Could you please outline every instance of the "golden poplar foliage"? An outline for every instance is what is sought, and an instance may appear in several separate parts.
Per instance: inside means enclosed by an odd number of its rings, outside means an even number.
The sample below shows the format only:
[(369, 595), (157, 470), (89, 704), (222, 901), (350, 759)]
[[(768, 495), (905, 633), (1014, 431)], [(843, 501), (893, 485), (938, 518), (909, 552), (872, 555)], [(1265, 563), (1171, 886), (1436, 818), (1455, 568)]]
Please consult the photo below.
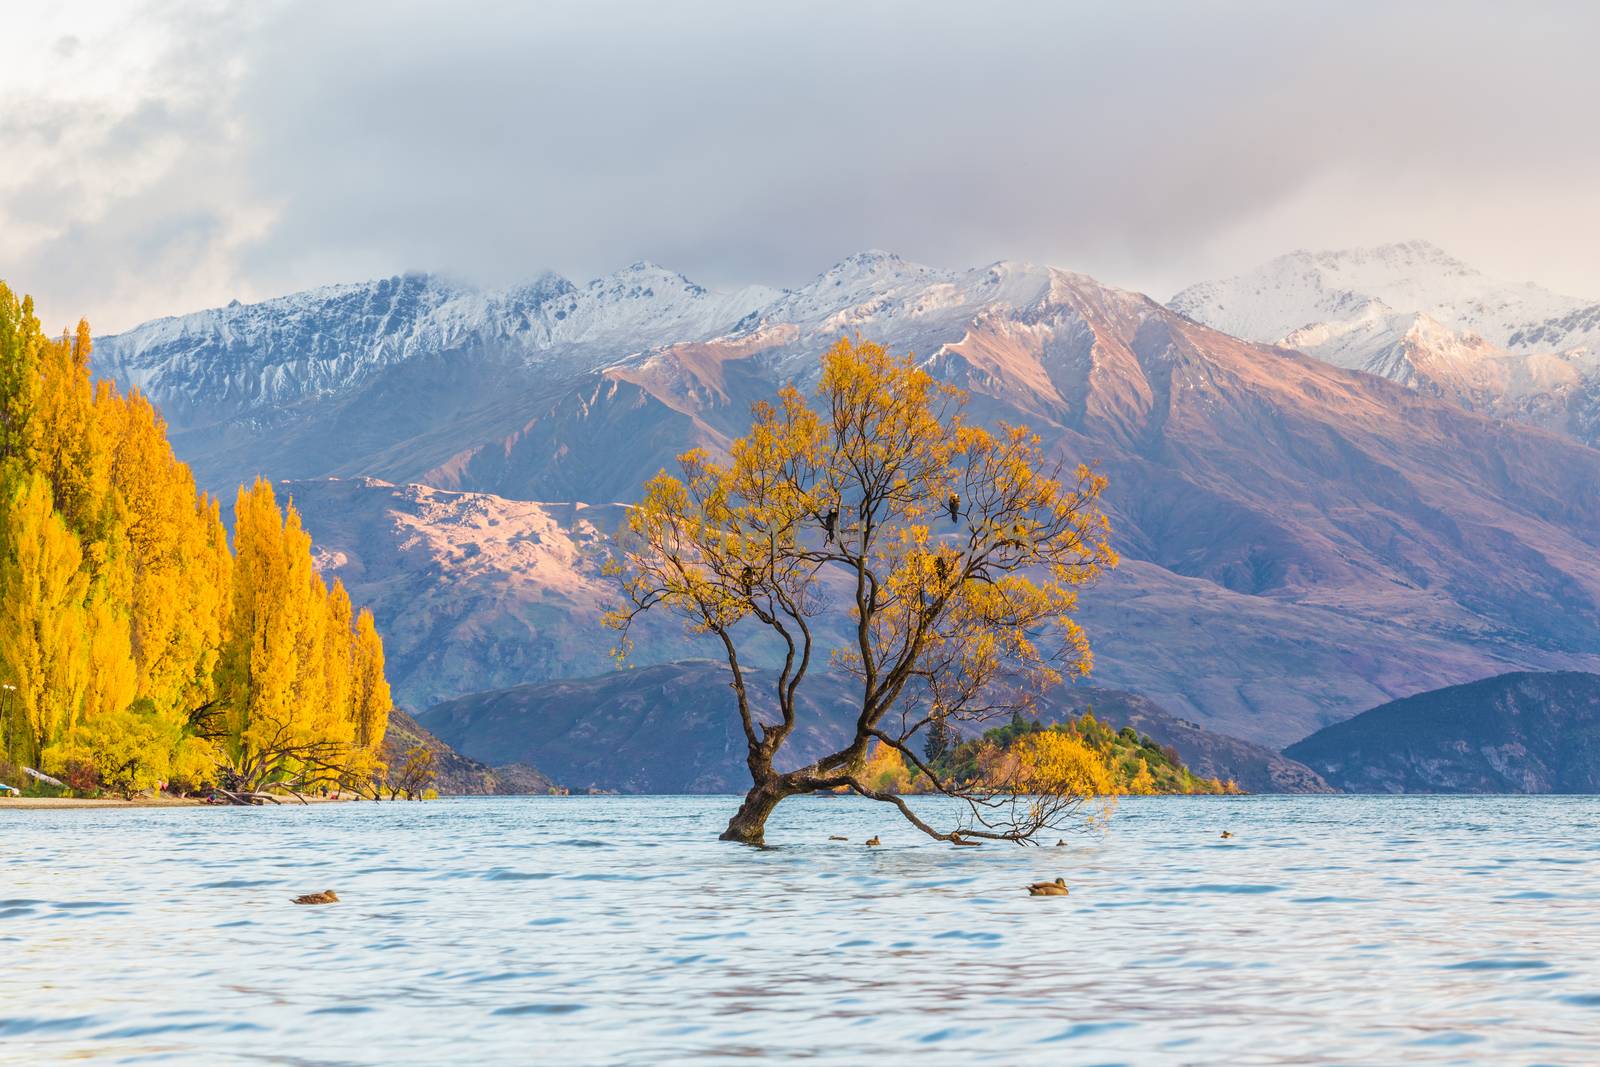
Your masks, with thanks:
[(86, 605), (90, 576), (85, 572), (79, 543), (52, 508), (48, 487), (40, 474), (13, 475), (4, 476), (0, 515), (0, 534), (4, 539), (0, 567), (0, 680), (16, 688), (4, 693), (8, 749), (20, 759), (37, 764), (44, 747), (73, 728), (79, 718), (87, 685), (90, 613)]
[(860, 775), (861, 779), (875, 790), (885, 793), (900, 793), (912, 791), (913, 778), (899, 749), (879, 741), (870, 749)]
[(1137, 762), (1137, 769), (1128, 783), (1127, 792), (1133, 795), (1150, 795), (1159, 792), (1155, 778), (1150, 772), (1146, 758), (1140, 757)]
[(383, 644), (370, 609), (362, 608), (357, 620), (355, 642), (352, 650), (354, 666), (351, 699), (358, 747), (375, 753), (384, 738), (393, 704), (390, 686), (386, 678)]
[(1080, 739), (1064, 732), (1042, 731), (1024, 737), (1016, 747), (1017, 763), (1014, 791), (1044, 798), (1065, 795), (1096, 799), (1086, 814), (1088, 825), (1096, 825), (1108, 818), (1115, 806), (1115, 781), (1103, 758)]
[[(331, 595), (311, 564), (310, 542), (291, 506), (285, 519), (265, 482), (240, 493), (235, 551), (231, 553), (217, 502), (197, 490), (190, 470), (173, 456), (160, 415), (138, 391), (126, 395), (91, 376), (92, 339), (86, 322), (58, 340), (44, 335), (30, 302), (0, 283), (0, 684), (0, 756), (0, 760), (57, 772), (82, 788), (132, 792), (172, 778), (194, 787), (224, 779), (249, 788), (330, 780), (372, 759), (389, 712), (380, 641), (368, 615), (363, 632), (341, 586)], [(357, 706), (356, 692), (368, 693), (368, 707)]]

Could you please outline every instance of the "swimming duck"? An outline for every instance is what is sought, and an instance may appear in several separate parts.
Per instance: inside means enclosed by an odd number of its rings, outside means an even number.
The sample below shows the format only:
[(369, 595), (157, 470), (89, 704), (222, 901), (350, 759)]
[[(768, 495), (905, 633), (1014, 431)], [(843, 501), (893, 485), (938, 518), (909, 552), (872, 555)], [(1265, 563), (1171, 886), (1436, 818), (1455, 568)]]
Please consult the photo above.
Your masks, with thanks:
[(1068, 895), (1069, 891), (1062, 877), (1057, 877), (1053, 882), (1039, 882), (1028, 885), (1027, 889), (1030, 895), (1039, 896), (1063, 896)]
[(1220, 837), (1222, 839), (1228, 839), (1234, 836), (1231, 831), (1225, 830), (1221, 832)]
[(303, 895), (293, 899), (294, 903), (301, 905), (318, 905), (339, 902), (339, 898), (334, 891), (328, 890), (317, 893)]
[(869, 847), (875, 847), (880, 845), (880, 839), (875, 835), (865, 841), (865, 845)]
[(1065, 839), (1059, 839), (1055, 847), (1067, 847), (1068, 843)]

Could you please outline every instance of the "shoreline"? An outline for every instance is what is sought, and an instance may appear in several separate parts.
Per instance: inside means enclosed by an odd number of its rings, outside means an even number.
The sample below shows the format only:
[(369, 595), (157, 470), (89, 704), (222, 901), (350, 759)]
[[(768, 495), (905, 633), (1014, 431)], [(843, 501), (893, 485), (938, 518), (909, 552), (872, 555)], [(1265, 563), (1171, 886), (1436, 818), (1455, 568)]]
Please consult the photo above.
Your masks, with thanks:
[(0, 811), (11, 809), (31, 809), (38, 810), (84, 808), (135, 808), (200, 807), (207, 806), (201, 800), (190, 798), (159, 798), (143, 797), (126, 800), (118, 798), (92, 798), (9, 797), (0, 799)]
[[(211, 807), (220, 808), (238, 807), (230, 804), (211, 804), (199, 798), (157, 797), (137, 797), (132, 799), (104, 798), (0, 797), (0, 812), (8, 810), (129, 809), (205, 808)], [(308, 805), (355, 802), (344, 798), (306, 797)], [(300, 801), (292, 797), (283, 797), (282, 806), (301, 806)]]

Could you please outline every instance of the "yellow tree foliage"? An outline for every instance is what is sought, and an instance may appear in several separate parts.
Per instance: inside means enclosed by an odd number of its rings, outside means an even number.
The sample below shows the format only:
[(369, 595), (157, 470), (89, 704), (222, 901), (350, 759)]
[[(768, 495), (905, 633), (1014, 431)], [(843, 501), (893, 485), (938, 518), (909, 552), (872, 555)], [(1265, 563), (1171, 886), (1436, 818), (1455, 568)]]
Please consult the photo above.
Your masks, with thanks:
[(0, 668), (4, 681), (16, 687), (3, 704), (10, 712), (4, 733), (11, 751), (24, 760), (37, 764), (44, 748), (71, 729), (78, 719), (89, 680), (90, 619), (85, 604), (90, 579), (82, 569), (81, 546), (53, 509), (49, 486), (38, 473), (8, 474), (0, 483), (0, 627)]
[(337, 736), (346, 741), (354, 741), (357, 733), (356, 711), (352, 700), (354, 684), (354, 633), (351, 601), (341, 581), (336, 580), (323, 600), (322, 681), (322, 696), (316, 729), (330, 736)]
[(313, 567), (310, 539), (291, 506), (285, 518), (265, 482), (239, 494), (237, 569), (216, 501), (198, 493), (190, 470), (173, 456), (162, 420), (146, 398), (91, 380), (89, 326), (55, 340), (44, 336), (31, 305), (0, 282), (0, 681), (11, 687), (0, 700), (0, 755), (64, 769), (118, 791), (145, 788), (170, 774), (193, 786), (215, 779), (219, 768), (252, 786), (330, 780), (364, 759), (381, 741), (390, 705), (380, 639), (368, 613), (357, 623), (342, 585), (331, 594)]
[(235, 509), (235, 553), (230, 621), (218, 668), (221, 727), (216, 731), (232, 782), (248, 790), (276, 781), (297, 788), (329, 783), (366, 773), (381, 742), (391, 705), (388, 683), (384, 678), (382, 645), (370, 612), (363, 609), (352, 633), (349, 598), (340, 584), (331, 595), (311, 564), (310, 540), (292, 503), (280, 510), (271, 484), (259, 479), (252, 487), (240, 490)]
[(51, 486), (55, 507), (71, 530), (93, 537), (99, 533), (107, 496), (109, 455), (100, 426), (95, 421), (94, 389), (90, 377), (88, 360), (91, 347), (87, 323), (80, 321), (76, 337), (43, 347), (40, 354), (41, 389), (32, 420), (39, 469)]
[(1059, 731), (1046, 730), (1030, 734), (1014, 747), (1017, 761), (1015, 782), (994, 782), (998, 788), (1011, 789), (1035, 798), (1034, 804), (1064, 806), (1070, 811), (1093, 802), (1088, 821), (1092, 826), (1108, 817), (1114, 805), (1116, 784), (1110, 769), (1101, 755), (1075, 736)]
[(80, 778), (86, 770), (102, 788), (127, 796), (155, 787), (169, 776), (177, 747), (166, 723), (150, 711), (133, 707), (124, 707), (86, 720), (60, 742), (46, 750), (46, 764), (72, 781)]
[(1141, 757), (1137, 762), (1137, 768), (1128, 785), (1127, 790), (1131, 795), (1150, 795), (1158, 792), (1157, 784), (1149, 769), (1147, 760)]
[(393, 705), (391, 689), (385, 675), (385, 657), (381, 638), (371, 611), (363, 607), (358, 616), (353, 654), (353, 704), (356, 727), (356, 742), (359, 748), (370, 753), (376, 753), (382, 742)]
[(861, 773), (862, 780), (880, 792), (897, 793), (909, 791), (913, 779), (898, 748), (878, 740), (869, 752)]
[(125, 526), (135, 580), (132, 595), (132, 633), (139, 673), (139, 692), (150, 699), (159, 713), (175, 722), (185, 721), (213, 698), (216, 662), (226, 616), (231, 560), (216, 503), (196, 491), (190, 470), (172, 456), (162, 421), (147, 400), (135, 391), (119, 406), (111, 478), (124, 504)]
[(0, 463), (13, 463), (29, 469), (37, 465), (35, 412), (38, 406), (41, 383), (39, 368), (43, 349), (49, 344), (35, 315), (31, 297), (18, 298), (4, 283), (0, 283)]
[[(774, 402), (755, 405), (753, 424), (722, 462), (699, 450), (680, 457), (680, 473), (656, 475), (619, 533), (612, 569), (621, 579), (626, 603), (606, 620), (621, 633), (622, 652), (633, 620), (649, 610), (671, 610), (714, 639), (726, 657), (748, 751), (753, 787), (723, 837), (758, 844), (769, 812), (785, 797), (819, 788), (845, 788), (895, 805), (917, 827), (942, 840), (969, 835), (1023, 841), (1044, 828), (1036, 811), (998, 813), (990, 799), (938, 782), (915, 751), (913, 737), (934, 722), (974, 721), (1027, 704), (1035, 691), (1090, 668), (1089, 642), (1073, 618), (1079, 589), (1116, 561), (1098, 502), (1105, 480), (1084, 466), (1064, 473), (1045, 455), (1039, 438), (1022, 426), (982, 427), (965, 419), (963, 393), (939, 382), (909, 357), (895, 357), (879, 345), (845, 339), (826, 353), (813, 399), (789, 385)], [(822, 655), (855, 678), (860, 696), (855, 734), (843, 748), (792, 772), (776, 772), (773, 758), (797, 726), (799, 687)], [(970, 818), (953, 832), (941, 832), (862, 778), (869, 748), (875, 741), (897, 748), (908, 765), (969, 802)], [(785, 656), (773, 692), (778, 722), (757, 720), (740, 649), (759, 636), (777, 641)], [(818, 620), (833, 614), (852, 639), (837, 648), (817, 647)]]
[(218, 698), (224, 724), (221, 734), (226, 754), (236, 770), (251, 764), (261, 747), (287, 730), (292, 718), (290, 695), (295, 673), (295, 636), (288, 619), (288, 562), (285, 556), (282, 520), (271, 484), (258, 479), (252, 487), (239, 489), (234, 510), (234, 564), (228, 637), (220, 653)]
[(327, 588), (313, 566), (310, 535), (304, 530), (297, 510), (290, 501), (285, 508), (282, 548), (286, 567), (286, 592), (281, 604), (284, 611), (284, 622), (292, 636), (294, 669), (288, 697), (298, 716), (300, 730), (320, 740), (344, 744), (353, 734), (348, 719), (326, 705), (326, 661), (324, 657), (325, 634), (328, 621)]

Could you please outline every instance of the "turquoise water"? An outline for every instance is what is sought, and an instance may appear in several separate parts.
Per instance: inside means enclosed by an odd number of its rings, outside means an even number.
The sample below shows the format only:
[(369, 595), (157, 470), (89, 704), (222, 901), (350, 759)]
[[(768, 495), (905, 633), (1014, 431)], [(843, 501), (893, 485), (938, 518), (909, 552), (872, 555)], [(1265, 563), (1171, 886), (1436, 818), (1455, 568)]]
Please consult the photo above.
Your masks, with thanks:
[[(885, 808), (858, 800), (797, 799), (779, 808), (764, 852), (716, 842), (733, 800), (726, 797), (481, 799), (238, 810), (0, 812), (0, 1061), (293, 1065), (769, 1062), (860, 1063), (1600, 1064), (1600, 798), (1144, 798), (1125, 801), (1105, 836), (1075, 838), (1068, 847), (954, 849), (924, 840)], [(1072, 887), (1069, 898), (1028, 898), (1021, 884), (1061, 874)], [(331, 887), (340, 905), (297, 908), (288, 898)], [(881, 850), (858, 844), (877, 832)]]

